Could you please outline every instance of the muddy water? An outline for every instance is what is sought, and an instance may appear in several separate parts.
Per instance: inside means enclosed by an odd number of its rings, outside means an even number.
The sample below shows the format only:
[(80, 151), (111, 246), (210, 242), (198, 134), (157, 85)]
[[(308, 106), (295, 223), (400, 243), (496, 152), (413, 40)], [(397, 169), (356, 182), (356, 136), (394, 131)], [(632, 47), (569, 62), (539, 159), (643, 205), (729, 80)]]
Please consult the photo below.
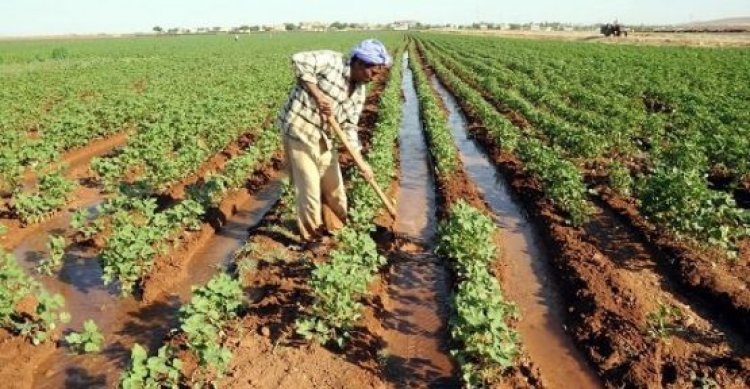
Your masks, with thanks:
[(405, 65), (402, 87), (405, 98), (402, 113), (403, 117), (400, 133), (400, 155), (401, 171), (397, 218), (395, 232), (409, 241), (393, 252), (390, 259), (393, 264), (389, 274), (382, 322), (388, 355), (387, 376), (401, 387), (452, 387), (456, 385), (454, 366), (449, 356), (446, 341), (448, 337), (447, 326), (450, 280), (442, 263), (431, 253), (430, 246), (436, 231), (436, 208), (434, 184), (427, 150), (419, 118), (419, 108), (411, 73)]
[(400, 165), (399, 196), (396, 225), (396, 230), (411, 239), (427, 243), (434, 237), (436, 220), (435, 207), (435, 185), (427, 146), (423, 133), (419, 113), (419, 104), (413, 82), (411, 70), (407, 66), (405, 61), (402, 84), (402, 91), (405, 99), (402, 108), (402, 121), (399, 135)]
[(551, 269), (540, 239), (518, 205), (512, 199), (507, 184), (488, 158), (467, 135), (467, 123), (452, 95), (433, 77), (432, 82), (448, 109), (450, 126), (465, 168), (494, 213), (496, 222), (501, 231), (502, 247), (509, 269), (507, 279), (504, 286), (509, 298), (519, 306), (521, 317), (518, 328), (525, 346), (531, 358), (540, 369), (545, 382), (553, 388), (597, 388), (602, 386), (598, 379), (581, 354), (563, 330), (563, 306), (553, 284)]
[[(62, 294), (66, 300), (66, 309), (72, 314), (72, 320), (64, 330), (81, 330), (84, 320), (94, 319), (105, 337), (102, 353), (80, 356), (68, 354), (64, 348), (60, 349), (37, 368), (34, 387), (43, 388), (78, 387), (115, 387), (122, 370), (127, 366), (132, 345), (137, 342), (153, 351), (176, 324), (179, 306), (190, 297), (191, 286), (205, 283), (219, 268), (230, 261), (234, 252), (245, 242), (249, 233), (248, 229), (257, 224), (280, 195), (281, 181), (276, 179), (237, 208), (237, 213), (228, 219), (225, 225), (200, 249), (191, 257), (189, 278), (171, 288), (171, 293), (146, 306), (133, 298), (119, 298), (115, 287), (105, 287), (101, 280), (101, 269), (95, 256), (75, 247), (66, 253), (65, 264), (57, 278), (44, 277), (42, 281), (50, 292)], [(47, 234), (38, 234), (27, 240), (15, 250), (17, 257), (30, 268), (36, 265), (39, 259), (47, 254), (46, 249)], [(52, 230), (65, 228), (68, 224), (61, 221), (59, 226), (50, 226)]]

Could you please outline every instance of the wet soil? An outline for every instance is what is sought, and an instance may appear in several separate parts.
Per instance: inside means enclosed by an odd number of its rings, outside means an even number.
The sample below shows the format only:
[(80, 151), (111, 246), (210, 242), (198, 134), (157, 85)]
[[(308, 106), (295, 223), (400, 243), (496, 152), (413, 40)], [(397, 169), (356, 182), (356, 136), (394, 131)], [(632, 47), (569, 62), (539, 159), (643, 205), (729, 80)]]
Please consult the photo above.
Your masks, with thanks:
[[(636, 245), (610, 244), (611, 240), (622, 236), (623, 225), (600, 209), (584, 230), (568, 226), (546, 198), (538, 182), (524, 175), (522, 163), (512, 155), (503, 152), (472, 114), (471, 107), (463, 107), (466, 114), (473, 119), (472, 132), (491, 153), (494, 160), (531, 212), (553, 253), (565, 300), (569, 304), (567, 323), (573, 337), (599, 371), (608, 386), (619, 387), (623, 385), (637, 387), (686, 387), (700, 379), (711, 380), (723, 387), (744, 387), (748, 382), (748, 362), (744, 344), (736, 342), (737, 336), (724, 328), (716, 320), (675, 290), (659, 273), (653, 270), (654, 256), (631, 234), (621, 239)], [(678, 335), (657, 340), (647, 336), (648, 318), (661, 303), (681, 308), (684, 322), (671, 324), (686, 330)], [(629, 266), (622, 258), (634, 258), (640, 262), (640, 266)]]
[(398, 386), (419, 387), (457, 386), (456, 369), (448, 353), (448, 329), (450, 281), (449, 275), (442, 261), (430, 252), (436, 230), (436, 200), (432, 170), (419, 116), (419, 106), (414, 87), (412, 75), (405, 58), (403, 65), (402, 91), (404, 98), (399, 136), (400, 170), (398, 212), (394, 227), (395, 235), (402, 237), (388, 254), (390, 266), (383, 280), (383, 288), (381, 296), (382, 309), (378, 314), (387, 357), (385, 375)]
[(554, 271), (550, 266), (549, 254), (543, 246), (542, 241), (523, 212), (518, 201), (512, 197), (508, 185), (485, 154), (469, 136), (467, 129), (468, 125), (455, 99), (433, 75), (431, 80), (435, 89), (439, 94), (448, 112), (449, 123), (465, 170), (479, 189), (481, 195), (487, 203), (500, 230), (500, 246), (503, 253), (503, 264), (508, 267), (501, 283), (509, 299), (518, 305), (520, 312), (520, 319), (516, 325), (528, 355), (540, 370), (546, 384), (552, 387), (596, 388), (602, 386), (598, 378), (565, 332), (563, 326), (565, 308), (555, 288)]
[[(103, 197), (99, 188), (93, 180), (93, 173), (89, 170), (89, 165), (92, 159), (98, 156), (104, 155), (125, 144), (129, 131), (124, 131), (107, 138), (94, 141), (84, 147), (66, 152), (62, 158), (62, 163), (67, 166), (65, 176), (76, 181), (79, 185), (74, 191), (69, 202), (63, 210), (52, 215), (45, 221), (31, 225), (22, 225), (18, 219), (4, 211), (0, 217), (0, 223), (5, 225), (8, 229), (7, 233), (0, 237), (0, 243), (8, 249), (12, 249), (30, 236), (44, 233), (47, 224), (55, 225), (69, 218), (69, 213), (81, 207), (89, 207), (100, 202)], [(26, 185), (32, 187), (37, 177), (31, 171), (25, 176)]]
[(202, 248), (198, 249), (191, 257), (189, 277), (180, 277), (179, 273), (170, 284), (169, 295), (163, 294), (144, 304), (133, 298), (117, 298), (115, 288), (106, 288), (101, 285), (101, 271), (95, 257), (70, 251), (68, 255), (81, 255), (75, 260), (68, 258), (58, 280), (45, 279), (44, 284), (50, 291), (63, 294), (66, 298), (68, 311), (73, 315), (73, 321), (64, 330), (79, 329), (84, 320), (90, 318), (96, 321), (105, 337), (104, 351), (100, 354), (92, 356), (68, 356), (65, 349), (60, 349), (37, 368), (38, 373), (34, 387), (51, 387), (107, 384), (111, 387), (117, 380), (121, 371), (127, 364), (131, 346), (137, 342), (153, 350), (175, 325), (178, 307), (190, 297), (191, 286), (204, 282), (211, 277), (244, 242), (248, 234), (247, 229), (257, 222), (278, 195), (279, 184), (277, 179), (256, 195), (249, 196), (235, 206), (236, 214), (227, 218), (226, 224), (214, 235), (206, 239)]
[(174, 292), (173, 285), (184, 283), (187, 278), (191, 284), (201, 284), (209, 279), (214, 272), (207, 272), (206, 264), (216, 264), (217, 256), (225, 258), (242, 245), (247, 235), (247, 229), (259, 221), (261, 216), (269, 209), (280, 195), (282, 178), (280, 157), (276, 156), (269, 164), (260, 168), (249, 178), (246, 188), (228, 193), (224, 200), (216, 208), (209, 210), (200, 229), (189, 234), (183, 234), (174, 249), (154, 261), (154, 266), (141, 282), (142, 300), (147, 303), (154, 301), (166, 293)]

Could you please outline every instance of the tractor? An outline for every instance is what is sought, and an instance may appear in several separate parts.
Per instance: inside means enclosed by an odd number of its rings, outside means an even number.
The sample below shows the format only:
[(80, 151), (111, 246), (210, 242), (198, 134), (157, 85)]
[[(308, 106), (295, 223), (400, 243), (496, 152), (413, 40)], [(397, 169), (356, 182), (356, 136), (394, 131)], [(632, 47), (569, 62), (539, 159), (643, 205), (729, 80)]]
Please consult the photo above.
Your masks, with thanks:
[(627, 37), (628, 33), (628, 29), (624, 26), (617, 22), (611, 23), (603, 24), (600, 29), (600, 33), (608, 37), (613, 36), (618, 37), (622, 36)]

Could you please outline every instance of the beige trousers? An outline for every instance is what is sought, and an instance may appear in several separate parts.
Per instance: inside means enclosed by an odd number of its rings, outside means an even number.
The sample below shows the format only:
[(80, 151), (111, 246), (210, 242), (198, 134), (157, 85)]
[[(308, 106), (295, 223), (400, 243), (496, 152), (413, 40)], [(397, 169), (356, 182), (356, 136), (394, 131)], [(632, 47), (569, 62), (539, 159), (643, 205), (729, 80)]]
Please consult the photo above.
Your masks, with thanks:
[(297, 219), (299, 231), (302, 238), (307, 241), (317, 239), (322, 233), (323, 224), (328, 232), (332, 232), (342, 227), (347, 215), (347, 200), (344, 184), (336, 150), (328, 150), (323, 139), (317, 147), (313, 147), (301, 141), (284, 135), (284, 145), (288, 171), (291, 183), (295, 187)]

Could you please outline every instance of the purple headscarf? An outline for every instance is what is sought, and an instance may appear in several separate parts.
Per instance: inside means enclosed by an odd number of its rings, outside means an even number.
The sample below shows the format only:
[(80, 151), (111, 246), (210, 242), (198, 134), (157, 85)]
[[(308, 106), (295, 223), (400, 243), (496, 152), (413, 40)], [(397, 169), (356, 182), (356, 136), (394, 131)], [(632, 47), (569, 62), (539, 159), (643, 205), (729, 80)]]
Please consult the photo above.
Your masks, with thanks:
[(392, 59), (383, 43), (375, 39), (368, 39), (359, 43), (359, 44), (352, 48), (351, 53), (352, 58), (357, 58), (369, 65), (381, 65), (390, 66), (392, 62)]

